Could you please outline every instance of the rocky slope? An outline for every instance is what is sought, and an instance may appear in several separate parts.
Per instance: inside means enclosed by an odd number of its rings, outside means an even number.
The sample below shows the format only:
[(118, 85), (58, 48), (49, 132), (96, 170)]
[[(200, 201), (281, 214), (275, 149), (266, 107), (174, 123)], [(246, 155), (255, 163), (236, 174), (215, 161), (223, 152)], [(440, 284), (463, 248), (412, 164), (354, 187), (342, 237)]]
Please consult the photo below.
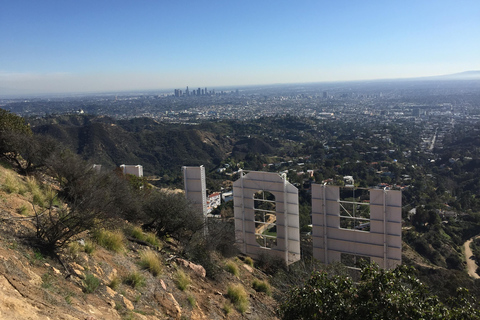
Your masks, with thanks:
[[(92, 253), (83, 245), (91, 238), (88, 232), (59, 253), (59, 259), (47, 256), (34, 246), (35, 231), (30, 220), (33, 212), (31, 194), (21, 187), (27, 182), (20, 176), (0, 166), (0, 319), (198, 319), (276, 319), (277, 302), (264, 292), (257, 292), (251, 287), (254, 280), (268, 281), (268, 277), (259, 270), (244, 263), (242, 256), (229, 259), (218, 258), (219, 270), (214, 279), (206, 277), (203, 267), (182, 259), (179, 255), (176, 243), (170, 240), (162, 243), (162, 250), (155, 250), (162, 264), (160, 273), (156, 277), (139, 265), (139, 254), (149, 248), (146, 244), (131, 238), (124, 243), (125, 249), (119, 254), (97, 245)], [(240, 285), (247, 293), (248, 305), (242, 313), (226, 293), (230, 285)], [(134, 271), (146, 280), (144, 284), (135, 286), (126, 280)], [(225, 264), (233, 264), (239, 272), (236, 276), (225, 270)], [(179, 276), (183, 272), (187, 280), (184, 289), (179, 283)], [(12, 187), (12, 179), (19, 188)]]

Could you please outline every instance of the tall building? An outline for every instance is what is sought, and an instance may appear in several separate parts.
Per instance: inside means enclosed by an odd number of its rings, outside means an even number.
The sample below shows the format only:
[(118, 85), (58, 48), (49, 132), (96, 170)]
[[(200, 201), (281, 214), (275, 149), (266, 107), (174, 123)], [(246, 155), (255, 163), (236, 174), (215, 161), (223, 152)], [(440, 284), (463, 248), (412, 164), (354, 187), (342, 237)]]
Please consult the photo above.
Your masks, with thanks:
[(188, 96), (191, 95), (189, 93), (189, 89), (187, 85), (185, 93), (187, 97)]

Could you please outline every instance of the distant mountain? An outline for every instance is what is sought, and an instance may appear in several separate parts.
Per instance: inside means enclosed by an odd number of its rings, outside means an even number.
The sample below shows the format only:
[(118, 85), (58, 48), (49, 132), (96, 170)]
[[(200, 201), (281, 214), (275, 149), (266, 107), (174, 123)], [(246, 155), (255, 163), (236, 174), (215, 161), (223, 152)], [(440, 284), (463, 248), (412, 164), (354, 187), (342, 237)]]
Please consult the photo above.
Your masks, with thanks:
[(445, 75), (426, 77), (420, 79), (431, 80), (480, 80), (480, 71), (476, 70), (478, 71), (467, 71), (459, 73)]

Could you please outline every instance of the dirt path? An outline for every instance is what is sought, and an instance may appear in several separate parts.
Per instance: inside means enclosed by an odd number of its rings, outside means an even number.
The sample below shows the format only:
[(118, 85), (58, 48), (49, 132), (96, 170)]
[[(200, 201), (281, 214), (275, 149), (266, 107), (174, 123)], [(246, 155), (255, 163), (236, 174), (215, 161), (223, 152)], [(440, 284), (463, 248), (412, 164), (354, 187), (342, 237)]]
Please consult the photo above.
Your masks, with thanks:
[(466, 241), (464, 245), (465, 249), (465, 255), (467, 264), (467, 268), (468, 274), (472, 277), (479, 280), (480, 276), (476, 273), (477, 266), (475, 260), (471, 259), (473, 255), (471, 250), (470, 245), (474, 238), (472, 238), (467, 241)]

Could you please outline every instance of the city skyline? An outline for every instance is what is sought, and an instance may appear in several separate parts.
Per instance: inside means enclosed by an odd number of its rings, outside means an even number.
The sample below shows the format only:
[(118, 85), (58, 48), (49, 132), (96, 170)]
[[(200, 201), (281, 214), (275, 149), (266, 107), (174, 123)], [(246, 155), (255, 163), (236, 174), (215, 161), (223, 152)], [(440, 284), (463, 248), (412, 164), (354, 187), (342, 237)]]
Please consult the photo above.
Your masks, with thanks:
[(0, 53), (0, 94), (30, 94), (92, 92), (138, 90), (166, 90), (185, 87), (185, 83), (207, 87), (243, 86), (282, 83), (297, 83), (405, 78), (442, 75), (480, 69), (480, 44), (476, 39), (480, 33), (480, 3), (473, 1), (456, 2), (444, 0), (433, 3), (409, 1), (390, 3), (375, 1), (356, 3), (345, 1), (330, 3), (318, 1), (282, 2), (265, 1), (259, 2), (226, 3), (218, 1), (137, 3), (128, 1), (106, 2), (84, 1), (80, 3), (55, 1), (39, 2), (27, 0), (3, 4), (0, 14), (0, 39), (2, 46)]

